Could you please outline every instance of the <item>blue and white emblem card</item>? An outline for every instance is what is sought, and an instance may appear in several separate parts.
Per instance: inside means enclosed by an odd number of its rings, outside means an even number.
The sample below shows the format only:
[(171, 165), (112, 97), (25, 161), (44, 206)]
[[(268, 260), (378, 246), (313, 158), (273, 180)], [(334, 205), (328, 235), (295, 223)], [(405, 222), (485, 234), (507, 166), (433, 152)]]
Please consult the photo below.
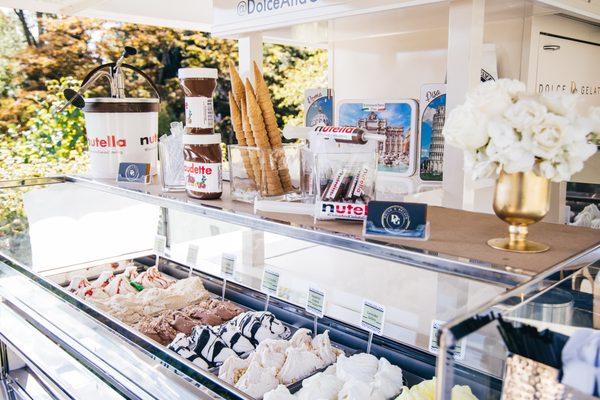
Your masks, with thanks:
[(363, 230), (366, 237), (371, 236), (410, 239), (417, 239), (426, 240), (429, 235), (429, 225), (427, 219), (427, 205), (418, 203), (393, 202), (383, 201), (370, 201), (368, 204), (368, 213)]

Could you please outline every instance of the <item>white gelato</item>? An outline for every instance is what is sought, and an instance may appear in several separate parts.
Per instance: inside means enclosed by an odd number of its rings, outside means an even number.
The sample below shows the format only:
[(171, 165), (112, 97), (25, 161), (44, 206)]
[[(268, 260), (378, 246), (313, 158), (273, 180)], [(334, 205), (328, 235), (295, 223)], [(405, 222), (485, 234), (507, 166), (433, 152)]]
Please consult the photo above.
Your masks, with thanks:
[(298, 400), (295, 396), (290, 393), (286, 386), (282, 385), (278, 385), (277, 388), (267, 393), (263, 398), (263, 400)]
[(380, 358), (377, 372), (374, 377), (374, 380), (371, 385), (373, 393), (378, 392), (386, 399), (392, 398), (400, 392), (403, 386), (403, 374), (400, 368), (392, 364), (384, 358)]
[[(302, 387), (295, 396), (298, 400), (388, 400), (399, 394), (402, 387), (403, 374), (401, 369), (383, 358), (378, 360), (375, 356), (364, 353), (347, 357), (342, 354), (337, 359), (336, 363), (329, 366), (326, 370), (306, 379), (302, 383)], [(329, 340), (326, 334), (316, 336), (311, 343), (313, 354), (324, 354), (318, 348), (322, 347), (324, 351)], [(290, 347), (287, 351), (302, 354), (302, 349)], [(284, 370), (280, 370), (280, 379)], [(283, 400), (288, 400), (288, 397), (282, 397)], [(324, 353), (329, 355), (329, 349)], [(333, 349), (333, 353), (340, 351)]]
[(235, 385), (239, 379), (250, 365), (250, 358), (243, 359), (237, 356), (233, 356), (226, 359), (219, 369), (219, 378), (231, 384)]
[(316, 367), (319, 369), (328, 365), (335, 363), (339, 355), (344, 353), (340, 350), (332, 347), (328, 331), (326, 331), (322, 334), (318, 335), (313, 339), (311, 343), (313, 350), (320, 360), (322, 360), (322, 365)]
[[(260, 370), (263, 374), (273, 374), (272, 378), (279, 384), (287, 385), (301, 380), (317, 370), (333, 363), (340, 351), (332, 347), (329, 339), (328, 332), (318, 335), (313, 339), (310, 335), (310, 331), (306, 329), (299, 329), (288, 341), (284, 340), (266, 339), (259, 344), (245, 362), (236, 357), (232, 357), (226, 360), (219, 372), (219, 377), (243, 390), (252, 379), (245, 376)], [(269, 398), (279, 398), (274, 396), (287, 395), (280, 387), (277, 393), (269, 394)], [(337, 381), (334, 370), (329, 369), (328, 378), (332, 378)], [(333, 388), (328, 390), (337, 393), (341, 387), (342, 381)], [(255, 394), (260, 392), (258, 386), (253, 388)], [(254, 397), (261, 397), (272, 388)], [(266, 385), (259, 386), (265, 389)], [(313, 395), (312, 400), (316, 399)], [(312, 393), (316, 393), (313, 389)]]
[(387, 400), (384, 396), (377, 392), (374, 393), (370, 385), (362, 381), (352, 380), (345, 383), (338, 395), (338, 400)]
[(305, 328), (301, 328), (295, 332), (293, 336), (290, 338), (289, 343), (291, 347), (301, 348), (300, 347), (310, 348), (313, 345), (311, 344), (312, 340), (311, 331)]
[(280, 381), (284, 384), (290, 384), (298, 381), (308, 376), (315, 371), (323, 363), (317, 355), (304, 347), (289, 347), (286, 351), (285, 362), (281, 368), (279, 375)]
[(336, 373), (338, 378), (345, 382), (356, 380), (367, 383), (372, 382), (376, 373), (377, 373), (379, 365), (377, 358), (375, 356), (365, 353), (361, 353), (348, 357), (341, 355), (338, 359), (336, 365)]
[(316, 374), (304, 380), (302, 384), (302, 389), (297, 394), (298, 400), (313, 400), (317, 399), (322, 400), (337, 400), (338, 394), (342, 389), (344, 382), (339, 379), (335, 376), (335, 372), (329, 374), (326, 369), (326, 372)]
[(289, 346), (289, 342), (283, 340), (268, 339), (259, 344), (259, 345), (251, 357), (255, 361), (265, 368), (274, 368), (278, 371), (280, 370), (286, 361), (286, 350)]
[(255, 398), (262, 398), (264, 394), (274, 389), (280, 384), (276, 376), (276, 370), (272, 368), (263, 368), (257, 363), (251, 363), (245, 373), (239, 379), (235, 386), (244, 392)]

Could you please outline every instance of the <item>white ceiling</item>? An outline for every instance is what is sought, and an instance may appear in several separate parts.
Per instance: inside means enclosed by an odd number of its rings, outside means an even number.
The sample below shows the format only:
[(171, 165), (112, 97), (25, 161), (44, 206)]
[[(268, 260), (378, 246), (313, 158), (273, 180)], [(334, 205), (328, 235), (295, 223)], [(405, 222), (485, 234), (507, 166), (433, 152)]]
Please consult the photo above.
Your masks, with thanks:
[(71, 15), (100, 18), (108, 20), (128, 22), (202, 31), (209, 31), (212, 23), (212, 0), (82, 0), (0, 0), (0, 7), (17, 8), (34, 11), (38, 11), (66, 15)]

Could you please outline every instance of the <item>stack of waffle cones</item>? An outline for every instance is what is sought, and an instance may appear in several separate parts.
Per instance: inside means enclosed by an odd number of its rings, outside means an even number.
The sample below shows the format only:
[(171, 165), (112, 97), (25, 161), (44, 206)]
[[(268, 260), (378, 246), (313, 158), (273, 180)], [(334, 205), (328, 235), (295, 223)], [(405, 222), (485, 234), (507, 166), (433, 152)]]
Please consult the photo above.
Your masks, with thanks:
[(253, 87), (250, 80), (243, 81), (231, 60), (229, 65), (232, 85), (232, 90), (229, 95), (232, 124), (239, 146), (257, 147), (260, 151), (252, 151), (242, 150), (242, 158), (245, 170), (250, 178), (263, 195), (272, 196), (282, 195), (293, 190), (289, 171), (287, 167), (280, 133), (273, 106), (266, 83), (256, 63), (254, 63), (255, 82)]

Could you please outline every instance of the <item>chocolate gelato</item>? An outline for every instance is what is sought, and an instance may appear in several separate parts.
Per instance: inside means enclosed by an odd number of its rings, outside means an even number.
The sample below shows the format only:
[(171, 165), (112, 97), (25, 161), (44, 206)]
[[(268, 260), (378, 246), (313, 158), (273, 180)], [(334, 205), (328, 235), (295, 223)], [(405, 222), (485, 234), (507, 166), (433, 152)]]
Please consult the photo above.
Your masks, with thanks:
[(220, 325), (230, 320), (244, 311), (231, 302), (214, 299), (206, 299), (197, 304), (191, 305), (179, 310), (168, 310), (156, 316), (145, 318), (138, 322), (135, 326), (140, 332), (160, 343), (164, 345), (170, 344), (178, 333), (182, 333), (189, 336), (196, 325), (206, 325), (215, 326)]

